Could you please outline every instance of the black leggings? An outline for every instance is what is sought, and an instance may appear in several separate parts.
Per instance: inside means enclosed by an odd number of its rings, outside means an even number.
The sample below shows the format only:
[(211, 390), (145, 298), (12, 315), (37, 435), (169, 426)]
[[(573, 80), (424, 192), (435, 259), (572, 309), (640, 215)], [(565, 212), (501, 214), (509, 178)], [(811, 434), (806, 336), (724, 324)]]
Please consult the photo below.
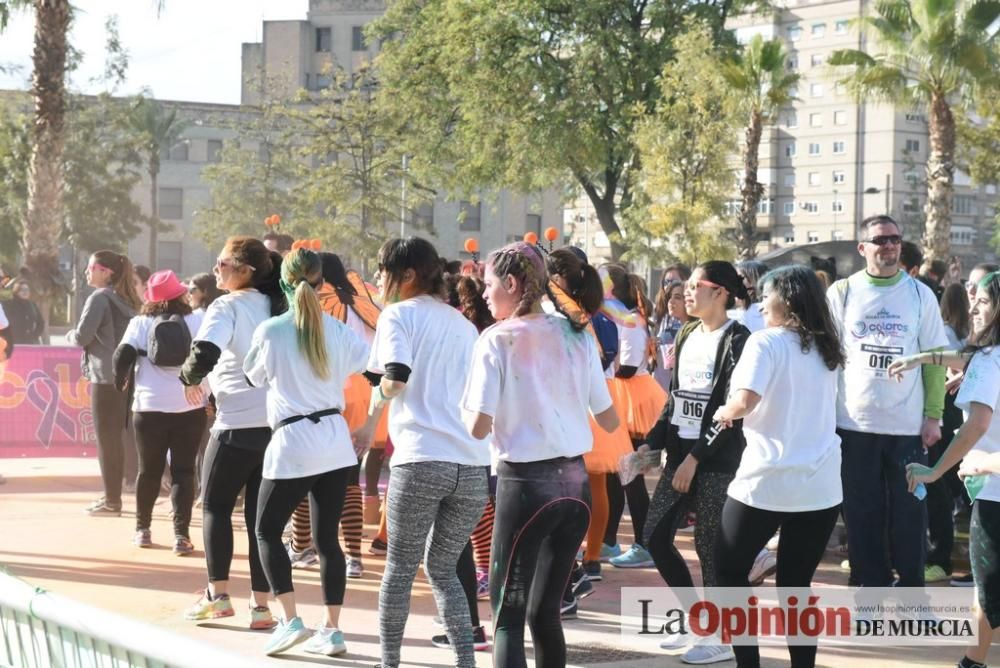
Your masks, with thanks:
[(261, 439), (266, 428), (251, 428), (215, 432), (206, 452), (205, 469), (206, 475), (203, 506), (204, 522), (203, 531), (209, 581), (228, 581), (233, 554), (233, 537), (232, 516), (238, 495), (244, 487), (244, 518), (249, 541), (248, 552), (252, 591), (262, 593), (269, 592), (268, 582), (262, 566), (256, 538), (256, 518), (258, 494), (261, 482), (264, 450), (236, 447), (244, 439)]
[(287, 479), (263, 479), (260, 486), (256, 535), (263, 565), (272, 593), (276, 596), (293, 591), (291, 563), (282, 539), (283, 530), (299, 503), (308, 495), (310, 506), (310, 520), (314, 544), (319, 556), (324, 605), (342, 605), (346, 586), (345, 560), (338, 538), (338, 529), (343, 508), (348, 479), (354, 467), (347, 467), (307, 477)]
[(128, 408), (128, 393), (118, 391), (112, 384), (91, 384), (91, 403), (92, 417), (97, 439), (98, 457), (104, 488), (104, 494), (107, 505), (120, 508), (122, 501), (121, 496), (125, 461), (124, 434), (126, 428)]
[(562, 597), (574, 565), (575, 555), (587, 531), (590, 517), (589, 479), (581, 456), (526, 463), (499, 462), (490, 580), (490, 596), (494, 622), (494, 665), (509, 668), (525, 668), (524, 629), (525, 621), (531, 628), (536, 664), (539, 668), (563, 668), (566, 664), (566, 650), (560, 615)]
[(461, 553), (456, 568), (458, 577), (467, 598), (472, 626), (474, 628), (481, 625), (478, 609), (478, 583), (471, 539)]
[[(650, 503), (650, 499), (644, 477), (641, 473), (627, 485), (623, 487), (617, 473), (609, 473), (607, 477), (607, 487), (609, 503), (609, 514), (607, 527), (605, 531), (604, 543), (610, 546), (618, 544), (617, 536), (625, 505), (626, 499), (633, 525), (634, 543), (645, 547), (645, 525)], [(633, 440), (633, 448), (637, 447), (641, 442)]]
[(183, 413), (139, 412), (134, 414), (133, 422), (138, 446), (139, 470), (136, 488), (137, 504), (137, 529), (150, 529), (153, 506), (159, 494), (168, 451), (170, 454), (171, 488), (170, 496), (174, 513), (173, 521), (175, 536), (189, 538), (189, 528), (195, 492), (195, 459), (207, 418), (204, 407)]
[[(806, 512), (780, 512), (763, 510), (746, 505), (732, 498), (727, 498), (722, 512), (721, 531), (717, 551), (718, 585), (722, 587), (749, 587), (748, 575), (759, 552), (780, 527), (776, 579), (776, 587), (810, 587), (813, 575), (821, 560), (841, 506)], [(812, 668), (815, 664), (816, 646), (788, 646), (792, 668)], [(758, 668), (760, 664), (759, 650), (756, 645), (733, 647), (739, 668)]]

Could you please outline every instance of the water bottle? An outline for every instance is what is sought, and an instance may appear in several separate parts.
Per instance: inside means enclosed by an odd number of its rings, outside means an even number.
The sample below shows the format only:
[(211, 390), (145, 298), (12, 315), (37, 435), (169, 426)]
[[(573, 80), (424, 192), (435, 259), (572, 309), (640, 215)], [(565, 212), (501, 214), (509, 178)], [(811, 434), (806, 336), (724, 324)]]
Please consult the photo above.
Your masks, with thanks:
[(924, 500), (927, 494), (927, 491), (924, 483), (918, 483), (913, 492), (913, 495), (920, 501)]

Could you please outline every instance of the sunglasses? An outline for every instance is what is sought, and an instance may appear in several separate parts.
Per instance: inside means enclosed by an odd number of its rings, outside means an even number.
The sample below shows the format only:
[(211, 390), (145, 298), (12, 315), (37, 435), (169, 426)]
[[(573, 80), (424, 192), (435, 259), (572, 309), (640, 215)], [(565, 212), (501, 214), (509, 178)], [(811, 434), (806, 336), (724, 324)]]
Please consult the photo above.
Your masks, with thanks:
[(240, 265), (231, 260), (224, 260), (221, 258), (217, 258), (216, 265), (219, 269), (226, 268), (234, 269), (239, 267)]
[(879, 246), (892, 245), (900, 245), (902, 241), (901, 235), (880, 235), (865, 241), (868, 243)]
[(686, 289), (693, 291), (697, 290), (700, 287), (721, 288), (723, 287), (710, 281), (704, 280), (689, 280), (685, 285)]

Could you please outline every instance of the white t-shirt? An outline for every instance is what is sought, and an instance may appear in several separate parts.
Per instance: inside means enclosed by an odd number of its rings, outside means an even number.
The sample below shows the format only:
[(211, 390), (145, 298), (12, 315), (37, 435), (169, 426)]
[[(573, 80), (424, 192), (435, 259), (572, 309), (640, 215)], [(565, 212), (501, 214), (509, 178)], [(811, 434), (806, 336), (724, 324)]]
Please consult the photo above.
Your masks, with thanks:
[(607, 410), (612, 404), (594, 338), (586, 332), (575, 332), (567, 318), (543, 314), (536, 314), (507, 320), (485, 329), (475, 346), (471, 369), (461, 404), (466, 411), (485, 414), (494, 418), (493, 444), (501, 461), (528, 462), (583, 455), (593, 448), (593, 440), (588, 417), (588, 409), (595, 415)]
[(0, 305), (0, 330), (7, 328), (9, 326), (9, 322), (6, 316), (2, 305)]
[(728, 317), (738, 322), (744, 326), (752, 333), (766, 328), (764, 317), (761, 311), (761, 303), (751, 303), (747, 309), (738, 308), (730, 309), (727, 313)]
[(217, 364), (208, 377), (209, 383), (216, 400), (217, 410), (213, 431), (264, 427), (268, 426), (266, 407), (266, 389), (248, 386), (243, 370), (243, 363), (250, 346), (252, 337), (257, 327), (270, 317), (270, 299), (255, 289), (250, 289), (224, 295), (216, 299), (208, 308), (204, 319), (194, 340), (210, 342), (217, 346), (222, 352)]
[(683, 439), (696, 439), (700, 438), (702, 419), (715, 384), (714, 373), (719, 343), (733, 321), (729, 320), (722, 326), (711, 332), (704, 331), (701, 325), (693, 329), (684, 342), (678, 362), (678, 386), (673, 392), (674, 406), (671, 423), (678, 427), (678, 436)]
[[(179, 378), (180, 367), (162, 367), (155, 365), (145, 356), (138, 356), (136, 364), (134, 398), (132, 408), (134, 412), (150, 412), (181, 413), (197, 409), (185, 400), (184, 387)], [(138, 351), (147, 349), (149, 331), (155, 319), (153, 316), (138, 315), (131, 319), (120, 343), (131, 346)], [(204, 314), (200, 310), (183, 317), (193, 337), (199, 330)]]
[(488, 442), (474, 439), (462, 422), (461, 397), (470, 369), (473, 348), (478, 335), (476, 328), (455, 309), (432, 296), (423, 295), (386, 306), (380, 315), (367, 370), (383, 375), (387, 364), (398, 363), (410, 367), (411, 373), (402, 392), (389, 402), (389, 432), (394, 449), (389, 466), (422, 461), (440, 461), (468, 465), (490, 465)]
[(948, 346), (948, 342), (936, 298), (927, 286), (902, 272), (896, 284), (875, 286), (864, 270), (832, 285), (827, 294), (833, 317), (840, 327), (847, 360), (845, 367), (840, 373), (837, 407), (837, 427), (854, 431), (891, 435), (919, 435), (923, 424), (924, 400), (922, 372), (904, 374), (901, 383), (889, 378), (887, 370), (893, 359)]
[(632, 366), (637, 368), (635, 376), (648, 375), (647, 347), (649, 336), (645, 320), (636, 314), (634, 327), (626, 327), (616, 322), (619, 336), (619, 351), (617, 361), (617, 367)]
[(950, 324), (944, 323), (946, 337), (948, 341), (947, 349), (950, 351), (955, 351), (960, 350), (965, 347), (965, 341), (959, 338), (955, 332), (954, 328)]
[[(970, 411), (972, 403), (984, 404), (992, 409), (993, 413), (990, 425), (986, 432), (973, 447), (973, 451), (989, 454), (1000, 452), (1000, 351), (994, 348), (980, 350), (974, 354), (965, 372), (964, 378), (956, 398), (955, 405), (964, 411)], [(983, 487), (976, 498), (992, 501), (1000, 501), (1000, 474), (989, 474)]]
[(349, 328), (327, 314), (323, 314), (324, 336), (330, 371), (327, 379), (318, 378), (309, 361), (300, 350), (292, 312), (264, 321), (254, 333), (251, 347), (244, 362), (243, 371), (254, 386), (267, 388), (267, 420), (273, 431), (264, 459), (263, 476), (268, 479), (290, 479), (306, 477), (355, 465), (357, 461), (347, 423), (342, 415), (323, 416), (317, 424), (307, 419), (275, 429), (281, 420), (333, 408), (344, 409), (345, 401), (343, 387), (348, 376), (363, 371), (369, 354), (369, 346)]
[(732, 392), (745, 388), (763, 397), (754, 411), (744, 419), (743, 428), (746, 444), (739, 467), (728, 489), (729, 496), (751, 507), (773, 511), (800, 512), (830, 508), (842, 502), (840, 437), (836, 434), (835, 408), (837, 388), (837, 372), (827, 369), (814, 345), (808, 353), (802, 352), (798, 334), (784, 328), (769, 328), (753, 334), (747, 340), (730, 382)]

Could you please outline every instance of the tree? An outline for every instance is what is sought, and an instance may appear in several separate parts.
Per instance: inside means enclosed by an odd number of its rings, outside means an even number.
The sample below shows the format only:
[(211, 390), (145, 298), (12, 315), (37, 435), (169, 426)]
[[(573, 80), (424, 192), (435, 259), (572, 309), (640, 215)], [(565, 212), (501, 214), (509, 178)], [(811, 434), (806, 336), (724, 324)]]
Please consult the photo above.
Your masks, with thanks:
[[(629, 260), (640, 255), (655, 263), (678, 260), (691, 264), (713, 257), (732, 257), (733, 244), (723, 233), (722, 225), (734, 177), (728, 157), (736, 153), (736, 132), (739, 125), (739, 100), (723, 77), (720, 54), (712, 44), (710, 29), (702, 23), (692, 22), (687, 31), (676, 39), (677, 57), (664, 67), (660, 80), (662, 96), (654, 111), (638, 125), (637, 144), (642, 156), (642, 191), (647, 202), (645, 207), (633, 207), (640, 229), (633, 232), (634, 236), (665, 239), (669, 257), (651, 256), (652, 244), (638, 244), (624, 256)], [(626, 216), (626, 232), (632, 227), (632, 216)]]
[(736, 231), (739, 254), (742, 259), (755, 258), (758, 243), (756, 221), (758, 206), (766, 188), (758, 180), (759, 148), (764, 128), (774, 122), (778, 111), (794, 100), (793, 90), (800, 80), (800, 75), (786, 71), (786, 55), (782, 42), (776, 39), (766, 41), (759, 35), (755, 35), (742, 51), (734, 54), (724, 62), (721, 71), (723, 79), (740, 98), (742, 110), (747, 119), (742, 152), (743, 172), (740, 184), (741, 199)]
[(385, 101), (404, 126), (403, 141), (413, 169), (427, 182), (461, 194), (481, 188), (509, 188), (527, 192), (575, 181), (591, 201), (603, 230), (612, 240), (612, 254), (617, 258), (625, 252), (618, 220), (633, 204), (641, 165), (633, 136), (642, 109), (653, 109), (662, 92), (656, 78), (673, 55), (673, 40), (687, 15), (699, 16), (709, 23), (715, 43), (725, 40), (725, 18), (747, 6), (747, 0), (674, 2), (639, 0), (582, 0), (554, 3), (541, 0), (401, 0), (389, 4), (387, 13), (371, 29), (384, 42), (378, 63)]
[(166, 109), (159, 101), (140, 96), (133, 107), (129, 118), (132, 130), (142, 140), (142, 151), (150, 183), (151, 213), (149, 219), (149, 248), (148, 259), (150, 267), (157, 267), (158, 241), (158, 233), (163, 224), (159, 219), (158, 196), (158, 176), (160, 169), (161, 154), (167, 154), (180, 140), (189, 123), (178, 117), (177, 108)]
[(925, 207), (926, 225), (922, 239), (926, 260), (948, 260), (956, 145), (955, 109), (967, 107), (979, 89), (994, 83), (1000, 62), (995, 31), (987, 30), (1000, 16), (1000, 3), (990, 0), (883, 0), (875, 4), (875, 13), (859, 19), (864, 38), (875, 41), (868, 49), (836, 51), (829, 59), (831, 65), (853, 69), (842, 79), (859, 100), (869, 99), (927, 110), (930, 148), (926, 168), (928, 195)]
[[(961, 118), (957, 126), (958, 136), (958, 151), (957, 162), (971, 177), (978, 184), (996, 186), (1000, 181), (1000, 116), (995, 107), (995, 102), (991, 99), (980, 105), (981, 117), (976, 123), (968, 118)], [(994, 249), (1000, 250), (1000, 213), (994, 205), (994, 227), (991, 242)]]

